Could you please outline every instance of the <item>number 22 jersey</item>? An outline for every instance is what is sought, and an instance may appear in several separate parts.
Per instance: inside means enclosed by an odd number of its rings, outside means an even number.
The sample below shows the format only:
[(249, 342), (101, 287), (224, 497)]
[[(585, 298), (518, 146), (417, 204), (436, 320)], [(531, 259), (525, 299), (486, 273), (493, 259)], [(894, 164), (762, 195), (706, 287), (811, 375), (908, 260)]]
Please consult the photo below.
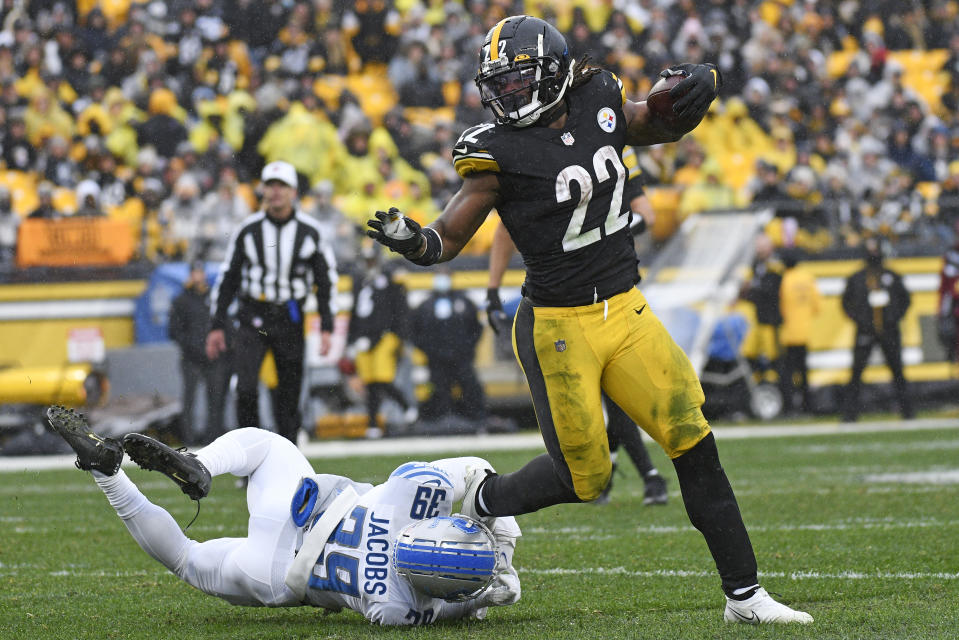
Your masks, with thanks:
[(538, 306), (579, 306), (593, 303), (630, 289), (638, 282), (638, 261), (629, 230), (630, 206), (623, 196), (628, 171), (621, 160), (626, 137), (625, 94), (620, 81), (611, 73), (603, 70), (577, 89), (567, 93), (568, 115), (564, 127), (531, 126), (520, 128), (488, 122), (465, 130), (453, 148), (454, 167), (462, 177), (485, 172), (496, 173), (501, 193), (496, 209), (523, 259), (527, 270), (524, 292)]

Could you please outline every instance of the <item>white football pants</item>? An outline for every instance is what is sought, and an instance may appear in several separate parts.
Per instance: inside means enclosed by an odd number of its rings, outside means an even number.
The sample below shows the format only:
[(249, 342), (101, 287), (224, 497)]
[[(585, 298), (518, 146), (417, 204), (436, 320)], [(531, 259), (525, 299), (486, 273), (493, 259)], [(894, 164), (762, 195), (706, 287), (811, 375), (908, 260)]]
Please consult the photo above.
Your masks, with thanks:
[(291, 518), (290, 503), (301, 478), (315, 474), (313, 468), (293, 443), (271, 432), (255, 428), (244, 428), (228, 432), (196, 454), (213, 476), (229, 473), (241, 477), (249, 476), (247, 499), (249, 514), (247, 538), (223, 538), (200, 542), (188, 538), (167, 510), (151, 503), (121, 470), (112, 477), (100, 476), (96, 480), (136, 541), (147, 553), (189, 584), (208, 594), (220, 597), (233, 604), (256, 606), (293, 606), (301, 604), (284, 582), (287, 570), (293, 559), (298, 532)]

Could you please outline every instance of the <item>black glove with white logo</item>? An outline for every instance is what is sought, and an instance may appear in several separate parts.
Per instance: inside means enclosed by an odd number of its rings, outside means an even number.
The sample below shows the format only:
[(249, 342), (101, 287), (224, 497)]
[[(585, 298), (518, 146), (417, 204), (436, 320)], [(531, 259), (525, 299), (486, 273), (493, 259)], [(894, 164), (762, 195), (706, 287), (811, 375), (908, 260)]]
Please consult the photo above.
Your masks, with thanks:
[(422, 248), (423, 236), (421, 225), (414, 220), (405, 216), (395, 207), (391, 207), (388, 212), (375, 211), (375, 219), (368, 220), (367, 226), (371, 228), (366, 231), (367, 235), (388, 248), (392, 251), (407, 256)]

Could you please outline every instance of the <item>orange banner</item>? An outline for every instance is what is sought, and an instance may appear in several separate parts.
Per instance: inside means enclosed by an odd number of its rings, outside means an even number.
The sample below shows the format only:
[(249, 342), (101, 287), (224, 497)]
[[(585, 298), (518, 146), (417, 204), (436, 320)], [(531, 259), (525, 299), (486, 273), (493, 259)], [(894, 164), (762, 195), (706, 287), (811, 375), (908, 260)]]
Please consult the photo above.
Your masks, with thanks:
[(23, 221), (19, 229), (17, 262), (20, 267), (39, 266), (65, 266), (118, 265), (128, 263), (135, 251), (128, 223), (106, 218), (77, 218), (56, 220), (28, 219)]

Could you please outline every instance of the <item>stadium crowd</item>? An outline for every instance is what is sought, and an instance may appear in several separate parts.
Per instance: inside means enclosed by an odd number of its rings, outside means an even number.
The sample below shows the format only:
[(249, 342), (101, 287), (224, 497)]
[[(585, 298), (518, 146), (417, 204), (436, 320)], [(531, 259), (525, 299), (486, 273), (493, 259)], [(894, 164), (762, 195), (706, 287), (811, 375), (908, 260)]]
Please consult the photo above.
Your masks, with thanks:
[[(725, 90), (701, 125), (679, 143), (641, 149), (638, 157), (652, 202), (666, 222), (706, 209), (755, 206), (772, 207), (777, 215), (767, 230), (776, 243), (816, 252), (828, 247), (857, 246), (868, 235), (940, 249), (952, 244), (952, 223), (959, 213), (959, 3), (954, 0), (843, 0), (614, 0), (610, 1), (404, 0), (230, 0), (116, 1), (4, 0), (0, 5), (0, 254), (11, 257), (18, 223), (25, 217), (107, 216), (129, 222), (139, 260), (219, 259), (235, 223), (257, 207), (256, 178), (265, 163), (283, 158), (299, 171), (303, 207), (330, 229), (340, 261), (354, 262), (361, 228), (371, 211), (393, 204), (423, 222), (433, 219), (459, 184), (449, 152), (462, 129), (488, 118), (473, 82), (476, 52), (487, 29), (503, 16), (524, 12), (551, 20), (568, 38), (571, 55), (617, 72), (631, 99), (642, 99), (661, 69), (676, 61), (715, 61), (725, 77)], [(480, 233), (466, 252), (485, 253), (493, 228)]]

